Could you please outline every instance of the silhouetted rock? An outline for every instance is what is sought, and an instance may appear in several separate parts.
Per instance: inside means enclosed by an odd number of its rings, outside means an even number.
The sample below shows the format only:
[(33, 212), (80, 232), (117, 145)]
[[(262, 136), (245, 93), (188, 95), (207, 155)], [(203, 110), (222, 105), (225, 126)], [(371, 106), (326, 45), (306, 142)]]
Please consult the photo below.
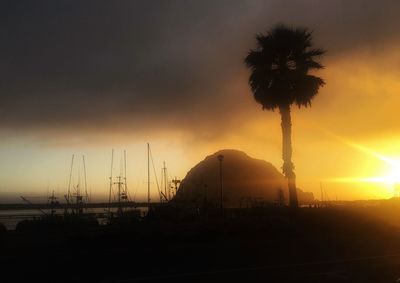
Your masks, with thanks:
[[(201, 206), (206, 204), (209, 206), (218, 206), (220, 201), (220, 187), (219, 164), (218, 156), (223, 155), (222, 167), (223, 177), (224, 201), (225, 207), (242, 207), (258, 205), (269, 203), (279, 204), (282, 199), (284, 203), (288, 203), (288, 194), (287, 183), (283, 175), (270, 163), (263, 160), (253, 158), (241, 151), (229, 149), (222, 150), (208, 156), (189, 171), (183, 180), (175, 199), (177, 201), (192, 205)], [(312, 193), (305, 193), (298, 189), (299, 199), (300, 203), (311, 202), (314, 198)]]

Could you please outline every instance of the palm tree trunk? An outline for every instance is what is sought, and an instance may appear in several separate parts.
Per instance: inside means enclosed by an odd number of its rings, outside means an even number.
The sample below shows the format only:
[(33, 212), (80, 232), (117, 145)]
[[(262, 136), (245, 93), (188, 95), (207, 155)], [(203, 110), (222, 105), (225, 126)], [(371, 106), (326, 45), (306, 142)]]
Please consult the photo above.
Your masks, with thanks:
[(279, 107), (281, 117), (282, 139), (282, 157), (284, 162), (282, 169), (284, 174), (288, 181), (289, 197), (289, 201), (290, 207), (297, 208), (298, 206), (298, 202), (296, 186), (296, 177), (294, 171), (294, 165), (292, 162), (292, 152), (291, 133), (291, 129), (292, 125), (291, 120), (290, 105), (286, 105)]

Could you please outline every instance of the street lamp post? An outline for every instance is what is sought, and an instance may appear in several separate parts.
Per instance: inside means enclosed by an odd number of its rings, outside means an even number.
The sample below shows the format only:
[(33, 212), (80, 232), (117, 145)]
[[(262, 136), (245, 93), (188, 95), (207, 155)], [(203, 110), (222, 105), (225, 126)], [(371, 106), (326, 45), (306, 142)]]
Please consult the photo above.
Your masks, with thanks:
[(223, 179), (222, 166), (222, 162), (224, 158), (224, 156), (220, 154), (217, 157), (219, 161), (219, 165), (220, 183), (220, 204), (221, 214), (223, 215), (224, 206), (223, 203)]

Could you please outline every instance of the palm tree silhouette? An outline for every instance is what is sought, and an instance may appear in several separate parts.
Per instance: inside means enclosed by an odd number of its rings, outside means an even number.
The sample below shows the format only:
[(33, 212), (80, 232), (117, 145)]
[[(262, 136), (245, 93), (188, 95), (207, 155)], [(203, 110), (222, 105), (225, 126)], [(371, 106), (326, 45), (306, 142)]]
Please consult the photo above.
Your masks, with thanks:
[(283, 142), (282, 151), (283, 164), (282, 169), (284, 174), (288, 181), (290, 207), (298, 207), (298, 204), (294, 166), (292, 159), (291, 126), (291, 105), (295, 104), (299, 107), (303, 106), (306, 107), (311, 106), (311, 101), (318, 92), (319, 88), (325, 84), (322, 78), (309, 74), (311, 71), (320, 69), (324, 67), (315, 59), (326, 52), (319, 48), (314, 48), (312, 42), (312, 32), (305, 28), (291, 28), (284, 25), (278, 25), (268, 31), (266, 35), (260, 34), (256, 35), (257, 45), (256, 49), (251, 49), (245, 59), (245, 63), (251, 72), (249, 79), (249, 84), (256, 101), (261, 104), (263, 110), (273, 110), (278, 108), (281, 115), (282, 138)]

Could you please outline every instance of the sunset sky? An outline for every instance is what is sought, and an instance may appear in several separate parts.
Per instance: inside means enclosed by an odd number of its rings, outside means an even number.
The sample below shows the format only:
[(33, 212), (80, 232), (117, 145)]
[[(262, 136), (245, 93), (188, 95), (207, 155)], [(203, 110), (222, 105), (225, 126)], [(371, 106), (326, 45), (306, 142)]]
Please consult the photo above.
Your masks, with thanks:
[(165, 160), (171, 176), (183, 178), (187, 171), (206, 156), (220, 149), (230, 148), (242, 150), (254, 157), (266, 160), (281, 168), (281, 133), (279, 112), (263, 111), (254, 100), (247, 83), (249, 73), (243, 62), (249, 49), (255, 47), (255, 34), (266, 31), (277, 23), (307, 27), (313, 30), (314, 44), (328, 51), (321, 61), (327, 67), (318, 73), (327, 82), (310, 107), (293, 110), (293, 145), (298, 187), (319, 197), (321, 183), (330, 199), (364, 199), (387, 198), (393, 196), (393, 183), (400, 180), (400, 0), (319, 1), (315, 0), (233, 1), (60, 1), (2, 1), (0, 6), (0, 202), (19, 200), (18, 196), (46, 195), (47, 190), (54, 190), (61, 196), (66, 191), (72, 154), (85, 155), (89, 188), (98, 200), (107, 193), (112, 147), (116, 153), (114, 175), (120, 172), (121, 151), (126, 149), (128, 160), (128, 185), (131, 195), (136, 194), (136, 199), (145, 199), (147, 166), (146, 143), (150, 142), (158, 172)]

